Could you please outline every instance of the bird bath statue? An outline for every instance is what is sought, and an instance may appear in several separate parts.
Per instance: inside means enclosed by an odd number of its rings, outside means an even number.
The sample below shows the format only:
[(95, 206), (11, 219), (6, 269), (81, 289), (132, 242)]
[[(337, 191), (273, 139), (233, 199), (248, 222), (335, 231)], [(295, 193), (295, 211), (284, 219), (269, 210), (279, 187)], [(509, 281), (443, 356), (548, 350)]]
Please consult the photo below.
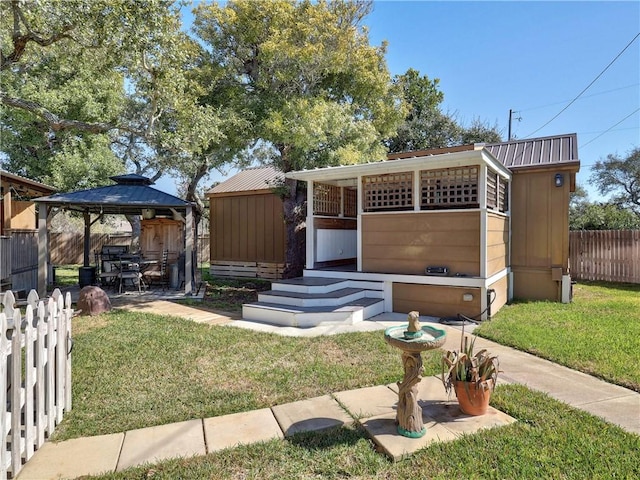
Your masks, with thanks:
[(402, 358), (404, 370), (404, 376), (403, 381), (397, 383), (399, 389), (396, 421), (398, 425), (397, 430), (401, 435), (411, 438), (421, 438), (426, 432), (422, 418), (422, 410), (417, 401), (417, 385), (421, 380), (421, 376), (423, 369), (421, 352), (440, 347), (445, 343), (446, 331), (433, 327), (420, 325), (418, 312), (412, 310), (408, 317), (408, 326), (399, 326), (387, 328), (384, 333), (386, 342), (402, 350)]

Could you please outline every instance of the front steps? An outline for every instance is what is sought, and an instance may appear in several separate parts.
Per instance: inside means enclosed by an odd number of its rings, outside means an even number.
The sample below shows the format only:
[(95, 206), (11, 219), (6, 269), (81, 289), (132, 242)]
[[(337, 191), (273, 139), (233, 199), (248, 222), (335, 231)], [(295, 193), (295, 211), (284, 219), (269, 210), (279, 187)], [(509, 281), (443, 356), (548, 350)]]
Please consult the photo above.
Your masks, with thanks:
[(373, 281), (356, 281), (344, 279), (313, 277), (300, 277), (295, 279), (274, 281), (271, 290), (260, 293), (257, 302), (243, 305), (242, 314), (244, 320), (257, 321), (282, 326), (309, 328), (326, 322), (339, 323), (351, 325), (384, 312), (383, 283)]

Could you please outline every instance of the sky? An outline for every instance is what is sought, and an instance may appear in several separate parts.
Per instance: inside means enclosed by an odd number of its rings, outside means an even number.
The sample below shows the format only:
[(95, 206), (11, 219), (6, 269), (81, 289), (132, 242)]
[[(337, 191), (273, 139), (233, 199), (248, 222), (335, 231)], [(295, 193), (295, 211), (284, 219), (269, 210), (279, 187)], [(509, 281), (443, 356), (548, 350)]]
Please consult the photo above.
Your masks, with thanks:
[[(440, 90), (444, 93), (443, 111), (455, 113), (460, 123), (467, 124), (477, 118), (491, 125), (497, 124), (503, 138), (507, 140), (510, 109), (514, 111), (512, 118), (512, 137), (528, 138), (577, 132), (581, 168), (576, 181), (588, 190), (591, 201), (604, 199), (589, 183), (592, 164), (610, 154), (624, 156), (633, 148), (640, 145), (640, 36), (640, 1), (544, 2), (499, 1), (495, 2), (421, 1), (374, 1), (373, 12), (363, 21), (369, 30), (370, 45), (388, 44), (386, 58), (391, 75), (402, 74), (410, 67), (431, 78), (438, 78)], [(163, 179), (156, 186), (174, 194), (173, 179)], [(221, 181), (228, 177), (213, 175), (209, 181)]]

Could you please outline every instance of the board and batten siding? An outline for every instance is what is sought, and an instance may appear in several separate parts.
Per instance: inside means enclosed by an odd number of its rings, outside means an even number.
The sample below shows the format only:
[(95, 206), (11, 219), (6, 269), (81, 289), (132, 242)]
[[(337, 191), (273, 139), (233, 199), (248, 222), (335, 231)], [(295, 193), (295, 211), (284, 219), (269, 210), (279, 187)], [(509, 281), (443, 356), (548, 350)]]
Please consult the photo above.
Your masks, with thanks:
[(269, 192), (262, 194), (253, 193), (245, 195), (210, 197), (211, 215), (211, 261), (234, 261), (284, 263), (285, 243), (285, 227), (283, 219), (283, 207), (280, 198)]
[(495, 315), (495, 313), (505, 305), (508, 301), (508, 277), (506, 276), (502, 278), (491, 284), (488, 288), (495, 290), (495, 298), (491, 306), (491, 315)]
[(552, 279), (552, 268), (560, 268), (565, 275), (568, 271), (569, 251), (569, 219), (568, 212), (570, 188), (569, 173), (564, 172), (565, 181), (563, 187), (556, 187), (554, 181), (555, 173), (563, 173), (555, 169), (539, 171), (514, 172), (511, 191), (512, 195), (511, 212), (512, 232), (511, 265), (514, 276), (514, 296), (518, 298), (560, 300), (561, 296), (560, 282)]
[(419, 212), (382, 214), (378, 213), (362, 215), (362, 269), (366, 272), (375, 272), (423, 275), (427, 266), (444, 266), (449, 268), (450, 274), (461, 273), (473, 276), (480, 275), (480, 211), (468, 212)]
[[(481, 288), (474, 288), (398, 283), (394, 283), (392, 294), (394, 312), (405, 313), (412, 311), (417, 311), (422, 315), (438, 317), (453, 316), (459, 313), (469, 316), (477, 316), (481, 311)], [(464, 294), (471, 294), (473, 298), (471, 301), (463, 301)]]
[(489, 212), (487, 216), (487, 276), (493, 275), (503, 270), (508, 267), (509, 243), (509, 218), (503, 215), (500, 215)]

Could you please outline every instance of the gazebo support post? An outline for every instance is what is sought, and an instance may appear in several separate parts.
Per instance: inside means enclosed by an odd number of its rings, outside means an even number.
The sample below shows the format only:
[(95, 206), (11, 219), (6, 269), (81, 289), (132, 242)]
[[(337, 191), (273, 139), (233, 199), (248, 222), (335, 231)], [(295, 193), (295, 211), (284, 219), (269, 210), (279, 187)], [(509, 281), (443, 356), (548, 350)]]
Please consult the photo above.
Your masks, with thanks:
[(40, 298), (46, 297), (47, 287), (48, 255), (48, 246), (47, 223), (48, 209), (46, 204), (40, 203), (38, 206), (38, 294)]
[(90, 213), (87, 209), (83, 212), (84, 222), (84, 249), (83, 267), (90, 267), (90, 242), (91, 238), (90, 234), (91, 228)]
[(192, 274), (192, 255), (194, 242), (193, 227), (193, 210), (190, 206), (186, 208), (186, 222), (185, 227), (186, 231), (185, 254), (185, 295), (191, 295), (193, 291), (192, 286), (193, 279)]

